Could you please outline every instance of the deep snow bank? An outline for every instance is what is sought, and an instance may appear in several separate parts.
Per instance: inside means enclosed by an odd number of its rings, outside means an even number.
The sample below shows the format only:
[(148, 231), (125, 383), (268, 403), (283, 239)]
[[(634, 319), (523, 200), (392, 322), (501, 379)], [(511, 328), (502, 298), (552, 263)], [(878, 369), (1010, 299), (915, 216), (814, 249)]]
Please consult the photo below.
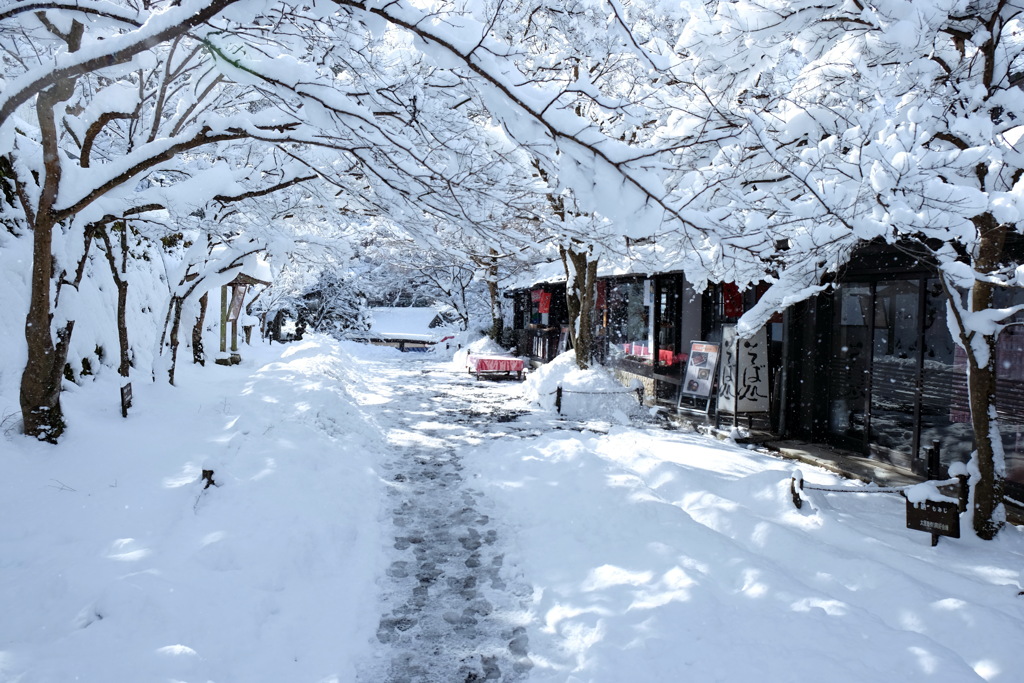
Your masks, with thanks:
[[(495, 443), (466, 463), (479, 471), (483, 489), (497, 505), (494, 513), (518, 527), (517, 567), (535, 588), (530, 643), (535, 668), (531, 680), (571, 683), (722, 681), (1015, 681), (1024, 666), (1024, 604), (1020, 596), (1024, 535), (1009, 527), (994, 543), (967, 538), (931, 548), (928, 535), (905, 529), (903, 499), (896, 495), (814, 494), (813, 505), (795, 510), (787, 487), (792, 465), (770, 456), (691, 434), (616, 426), (607, 434), (568, 429), (548, 432), (530, 442)], [(806, 474), (813, 483), (858, 487), (812, 467)]]
[[(380, 437), (360, 402), (370, 399), (357, 362), (325, 338), (283, 346), (243, 348), (244, 363), (233, 368), (181, 366), (178, 388), (135, 381), (135, 407), (126, 421), (118, 415), (116, 377), (103, 376), (64, 395), (71, 428), (56, 448), (12, 434), (5, 435), (0, 462), (0, 600), (6, 616), (0, 620), (0, 680), (44, 682), (87, 681), (348, 681), (376, 626), (379, 485), (373, 470)], [(201, 469), (212, 469), (218, 486), (203, 490)]]

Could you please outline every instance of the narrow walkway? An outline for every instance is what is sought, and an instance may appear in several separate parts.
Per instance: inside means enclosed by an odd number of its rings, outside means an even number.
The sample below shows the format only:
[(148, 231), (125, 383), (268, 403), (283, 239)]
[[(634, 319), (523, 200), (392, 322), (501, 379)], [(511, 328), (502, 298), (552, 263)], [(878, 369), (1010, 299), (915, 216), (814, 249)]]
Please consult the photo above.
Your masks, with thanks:
[(372, 671), (363, 671), (363, 683), (471, 683), (475, 681), (521, 681), (532, 666), (526, 632), (526, 605), (533, 589), (520, 579), (509, 579), (505, 565), (506, 543), (500, 524), (490, 515), (487, 502), (464, 471), (459, 452), (495, 438), (515, 438), (519, 430), (514, 422), (518, 412), (508, 407), (517, 387), (507, 382), (476, 381), (443, 363), (413, 360), (381, 366), (381, 379), (396, 392), (391, 405), (382, 415), (393, 448), (381, 471), (390, 484), (388, 509), (393, 530), (393, 547), (388, 549), (381, 593), (384, 611), (376, 634), (381, 647)]

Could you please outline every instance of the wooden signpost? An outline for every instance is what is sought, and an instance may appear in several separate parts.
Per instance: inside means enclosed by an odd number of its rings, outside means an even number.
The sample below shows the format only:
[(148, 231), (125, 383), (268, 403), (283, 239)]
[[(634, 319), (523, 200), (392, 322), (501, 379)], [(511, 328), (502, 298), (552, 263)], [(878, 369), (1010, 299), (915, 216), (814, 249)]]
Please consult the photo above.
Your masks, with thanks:
[(906, 518), (907, 528), (932, 533), (934, 546), (938, 536), (947, 536), (953, 538), (960, 538), (959, 507), (958, 503), (926, 500), (918, 503), (914, 503), (908, 500), (906, 504)]
[(126, 418), (128, 414), (128, 411), (132, 404), (132, 386), (130, 382), (123, 385), (120, 390), (121, 406), (121, 411), (122, 417)]

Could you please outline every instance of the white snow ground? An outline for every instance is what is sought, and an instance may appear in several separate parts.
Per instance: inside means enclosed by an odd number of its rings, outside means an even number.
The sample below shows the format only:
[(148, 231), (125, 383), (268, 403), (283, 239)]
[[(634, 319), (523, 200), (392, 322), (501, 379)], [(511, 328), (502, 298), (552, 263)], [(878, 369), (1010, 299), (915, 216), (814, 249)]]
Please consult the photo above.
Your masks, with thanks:
[[(241, 366), (180, 367), (178, 388), (135, 380), (135, 407), (126, 421), (119, 414), (116, 379), (110, 371), (64, 395), (71, 428), (57, 448), (32, 442), (15, 433), (17, 398), (12, 382), (1, 383), (0, 532), (0, 680), (24, 683), (189, 681), (243, 682), (462, 681), (495, 678), (493, 667), (461, 668), (446, 677), (441, 663), (395, 667), (417, 645), (415, 623), (397, 639), (380, 638), (382, 624), (400, 613), (414, 572), (396, 571), (396, 562), (422, 561), (396, 513), (406, 498), (421, 498), (424, 511), (464, 499), (472, 512), (451, 522), (455, 546), (501, 558), (484, 591), (462, 596), (492, 605), (452, 648), (504, 648), (530, 665), (503, 669), (504, 680), (586, 682), (735, 681), (1018, 681), (1024, 671), (1023, 537), (1014, 527), (989, 544), (968, 537), (930, 547), (928, 535), (905, 529), (903, 499), (889, 494), (811, 493), (814, 505), (797, 512), (789, 498), (791, 463), (728, 444), (628, 421), (622, 409), (587, 424), (526, 405), (525, 395), (546, 395), (537, 382), (471, 382), (456, 363), (314, 338), (300, 343), (246, 348)], [(395, 480), (407, 461), (426, 471), (440, 453), (451, 491), (443, 505)], [(459, 597), (450, 584), (418, 592), (444, 599), (422, 604), (432, 628), (458, 624)], [(855, 486), (827, 473), (804, 467), (808, 483)], [(444, 574), (457, 560), (439, 551), (432, 561)], [(201, 469), (213, 469), (218, 487), (202, 490)]]

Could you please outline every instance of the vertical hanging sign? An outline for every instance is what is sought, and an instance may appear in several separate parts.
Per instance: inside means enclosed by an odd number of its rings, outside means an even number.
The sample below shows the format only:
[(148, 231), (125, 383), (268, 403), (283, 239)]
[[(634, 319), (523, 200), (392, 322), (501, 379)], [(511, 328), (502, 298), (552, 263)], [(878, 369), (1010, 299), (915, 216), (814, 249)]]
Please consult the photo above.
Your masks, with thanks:
[(718, 399), (718, 412), (734, 414), (747, 413), (763, 413), (769, 411), (768, 374), (768, 344), (766, 328), (761, 328), (752, 337), (745, 339), (737, 339), (735, 325), (723, 326), (723, 341), (721, 371)]

